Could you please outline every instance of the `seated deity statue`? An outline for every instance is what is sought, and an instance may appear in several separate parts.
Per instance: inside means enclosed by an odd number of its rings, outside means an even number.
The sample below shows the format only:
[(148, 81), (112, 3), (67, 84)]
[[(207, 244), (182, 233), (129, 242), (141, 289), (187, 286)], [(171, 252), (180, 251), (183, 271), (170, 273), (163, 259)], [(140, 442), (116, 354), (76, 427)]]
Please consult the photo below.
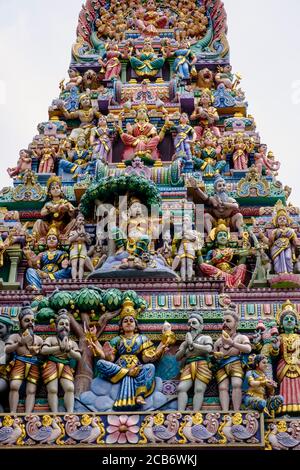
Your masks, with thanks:
[(155, 345), (145, 335), (141, 334), (139, 328), (136, 317), (137, 313), (134, 308), (134, 303), (129, 299), (125, 299), (120, 315), (119, 334), (108, 343), (105, 343), (103, 348), (98, 341), (91, 344), (91, 348), (95, 356), (100, 358), (97, 363), (97, 369), (100, 377), (114, 384), (121, 382), (121, 386), (118, 395), (115, 399), (113, 407), (114, 411), (123, 411), (138, 410), (146, 403), (145, 399), (153, 393), (155, 386), (155, 367), (153, 363), (159, 360), (165, 353), (169, 343), (168, 338), (163, 335), (162, 340), (156, 349)]
[[(250, 252), (248, 249), (232, 248), (229, 246), (230, 236), (229, 230), (224, 223), (220, 223), (210, 234), (210, 238), (214, 242), (214, 246), (207, 254), (204, 262), (200, 263), (200, 268), (203, 274), (210, 277), (224, 280), (228, 288), (236, 288), (244, 285), (246, 274), (246, 265), (244, 260)], [(234, 258), (238, 258), (235, 265)]]
[(36, 255), (33, 251), (26, 247), (23, 252), (28, 262), (29, 267), (26, 272), (26, 280), (28, 284), (28, 289), (34, 290), (38, 290), (42, 288), (42, 280), (51, 280), (53, 281), (63, 279), (67, 279), (71, 277), (71, 269), (69, 266), (69, 256), (67, 252), (59, 248), (59, 241), (56, 228), (54, 227), (49, 230), (46, 239), (47, 250)]
[(49, 179), (47, 185), (48, 195), (48, 200), (42, 209), (41, 212), (43, 219), (38, 219), (33, 226), (32, 233), (36, 241), (46, 237), (50, 229), (53, 225), (57, 230), (60, 238), (66, 238), (71, 230), (74, 226), (75, 222), (74, 218), (75, 210), (74, 206), (64, 197), (61, 180), (58, 176), (54, 176)]
[(141, 51), (136, 50), (135, 55), (130, 57), (130, 63), (136, 74), (141, 77), (155, 77), (162, 68), (165, 61), (165, 57), (158, 57), (153, 48), (150, 41), (146, 40), (143, 47)]

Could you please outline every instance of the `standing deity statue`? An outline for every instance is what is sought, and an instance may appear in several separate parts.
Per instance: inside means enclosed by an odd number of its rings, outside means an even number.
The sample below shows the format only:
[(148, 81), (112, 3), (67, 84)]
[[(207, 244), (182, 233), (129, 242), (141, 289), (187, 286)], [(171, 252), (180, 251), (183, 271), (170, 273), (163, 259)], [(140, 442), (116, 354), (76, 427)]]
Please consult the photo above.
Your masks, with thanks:
[(225, 138), (223, 145), (223, 150), (225, 154), (233, 154), (233, 166), (235, 170), (247, 170), (248, 168), (249, 154), (254, 151), (255, 145), (253, 138), (249, 137), (245, 134), (238, 132), (236, 136), (232, 137)]
[(33, 332), (35, 323), (34, 313), (30, 307), (23, 307), (19, 315), (20, 332), (10, 335), (6, 341), (5, 350), (5, 354), (13, 354), (13, 360), (9, 365), (10, 373), (9, 371), (10, 390), (9, 397), (10, 413), (16, 413), (19, 401), (19, 392), (22, 384), (25, 380), (26, 385), (25, 413), (32, 413), (34, 407), (37, 385), (40, 375), (40, 361), (38, 357), (43, 343), (43, 340)]
[(176, 360), (183, 360), (183, 366), (181, 371), (180, 382), (177, 389), (178, 395), (178, 411), (185, 410), (188, 402), (188, 392), (194, 385), (193, 411), (200, 411), (203, 403), (204, 395), (206, 389), (212, 378), (212, 372), (209, 367), (209, 355), (213, 350), (213, 342), (210, 336), (202, 335), (203, 325), (203, 318), (200, 314), (192, 313), (188, 320), (188, 326), (189, 330), (184, 341), (176, 354)]
[(114, 410), (119, 411), (125, 411), (136, 410), (146, 403), (145, 398), (151, 395), (155, 387), (155, 367), (153, 363), (161, 358), (168, 348), (168, 341), (163, 340), (156, 349), (150, 340), (144, 335), (140, 333), (136, 318), (137, 313), (134, 309), (134, 305), (131, 300), (125, 299), (120, 315), (119, 334), (109, 343), (105, 343), (102, 348), (98, 342), (93, 349), (94, 354), (101, 358), (97, 363), (97, 368), (100, 376), (114, 384), (121, 382), (121, 386), (113, 406)]
[(224, 314), (224, 320), (222, 328), (222, 335), (216, 342), (214, 346), (214, 355), (217, 361), (216, 379), (218, 384), (219, 394), (222, 410), (227, 412), (229, 411), (230, 397), (229, 390), (232, 385), (232, 395), (233, 409), (239, 412), (242, 401), (242, 387), (244, 375), (243, 364), (243, 355), (250, 354), (251, 350), (250, 340), (247, 336), (237, 333), (239, 318), (237, 311), (230, 308)]
[(53, 146), (49, 138), (45, 138), (43, 142), (43, 145), (41, 149), (36, 151), (33, 151), (33, 155), (39, 160), (38, 173), (54, 173), (55, 161), (58, 155)]
[(265, 413), (266, 416), (270, 417), (274, 417), (275, 413), (281, 406), (284, 400), (281, 395), (274, 395), (277, 386), (276, 382), (269, 378), (266, 374), (268, 367), (268, 359), (262, 355), (257, 355), (254, 360), (251, 370), (246, 373), (244, 386), (245, 392), (243, 399), (243, 403), (247, 409), (257, 410)]
[(69, 235), (70, 249), (70, 258), (72, 273), (72, 280), (74, 281), (78, 280), (82, 282), (84, 274), (84, 269), (86, 262), (88, 254), (87, 245), (91, 244), (91, 240), (90, 235), (86, 233), (85, 228), (85, 220), (83, 215), (79, 213), (76, 218), (76, 223), (75, 227), (71, 231)]
[(121, 71), (121, 64), (120, 59), (122, 55), (121, 54), (118, 49), (118, 45), (114, 43), (107, 46), (107, 50), (103, 57), (98, 59), (99, 64), (100, 64), (105, 72), (104, 76), (105, 80), (119, 79)]
[(41, 354), (47, 356), (47, 361), (43, 364), (42, 373), (42, 379), (47, 388), (48, 396), (48, 402), (51, 412), (55, 413), (58, 412), (58, 387), (60, 383), (64, 393), (64, 404), (67, 412), (71, 414), (74, 410), (74, 374), (72, 362), (81, 360), (81, 354), (77, 343), (69, 338), (70, 332), (70, 319), (67, 311), (64, 309), (59, 311), (55, 320), (56, 330), (56, 336), (49, 336), (44, 342), (41, 349)]
[[(9, 375), (7, 365), (9, 355), (6, 354), (5, 349), (5, 344), (7, 340), (10, 335), (13, 325), (13, 321), (9, 317), (5, 315), (1, 315), (0, 318), (0, 395), (7, 390), (9, 382)], [(3, 411), (0, 403), (0, 411)]]
[(273, 220), (273, 224), (275, 228), (269, 236), (269, 243), (272, 261), (273, 263), (275, 274), (293, 273), (294, 269), (294, 263), (296, 259), (297, 234), (292, 227), (293, 220), (288, 216), (287, 208), (283, 206), (282, 202), (279, 200), (275, 206), (275, 211)]
[(198, 199), (207, 206), (204, 216), (204, 227), (208, 235), (210, 233), (213, 227), (217, 225), (220, 219), (225, 220), (227, 225), (234, 231), (238, 231), (240, 236), (243, 236), (244, 222), (243, 217), (240, 211), (238, 202), (227, 194), (226, 181), (219, 175), (217, 175), (214, 182), (214, 194), (210, 197), (198, 187), (198, 184), (196, 179), (192, 177), (189, 178), (189, 183), (195, 190), (197, 198)]
[(205, 130), (210, 129), (215, 136), (219, 138), (221, 133), (216, 125), (219, 119), (219, 115), (216, 108), (213, 105), (214, 97), (210, 89), (203, 89), (200, 96), (198, 104), (195, 109), (191, 116), (191, 120), (198, 120), (200, 125), (195, 127), (197, 134), (198, 139), (202, 139), (201, 138)]
[(175, 61), (174, 59), (174, 71), (177, 76), (181, 79), (189, 79), (193, 75), (197, 74), (194, 65), (196, 63), (197, 59), (191, 50), (188, 40), (183, 39), (180, 44), (178, 49), (174, 52)]
[[(201, 254), (201, 250), (202, 246), (200, 234), (192, 228), (192, 222), (189, 216), (185, 216), (183, 221), (182, 234), (179, 240), (179, 246), (176, 255), (172, 264), (172, 269), (175, 271), (179, 265), (180, 267), (180, 276), (183, 281), (191, 281), (193, 277), (194, 273), (194, 263), (196, 259), (197, 255)], [(176, 237), (175, 240), (176, 243)]]
[(60, 237), (67, 237), (75, 222), (74, 220), (75, 210), (74, 206), (64, 197), (61, 180), (58, 176), (53, 176), (47, 181), (48, 200), (42, 209), (41, 214), (44, 220), (38, 219), (34, 224), (32, 232), (36, 240), (39, 240), (47, 235), (51, 227), (55, 227)]
[(278, 411), (281, 413), (295, 413), (300, 411), (300, 376), (299, 357), (300, 345), (299, 322), (299, 314), (295, 306), (289, 300), (283, 304), (282, 309), (278, 311), (277, 320), (280, 334), (278, 338), (277, 344), (273, 344), (272, 356), (279, 356), (276, 373), (279, 384), (279, 391), (284, 400), (283, 404)]
[(100, 116), (97, 127), (93, 128), (91, 132), (90, 140), (90, 144), (93, 148), (92, 157), (93, 159), (100, 160), (104, 163), (107, 163), (112, 149), (112, 143), (110, 137), (110, 132), (107, 125), (107, 120), (105, 116)]
[(186, 113), (182, 113), (179, 120), (179, 125), (175, 126), (176, 134), (174, 141), (175, 149), (176, 154), (182, 153), (186, 155), (186, 160), (191, 161), (193, 156), (192, 153), (192, 146), (196, 139), (196, 133), (192, 126), (190, 125), (188, 116)]

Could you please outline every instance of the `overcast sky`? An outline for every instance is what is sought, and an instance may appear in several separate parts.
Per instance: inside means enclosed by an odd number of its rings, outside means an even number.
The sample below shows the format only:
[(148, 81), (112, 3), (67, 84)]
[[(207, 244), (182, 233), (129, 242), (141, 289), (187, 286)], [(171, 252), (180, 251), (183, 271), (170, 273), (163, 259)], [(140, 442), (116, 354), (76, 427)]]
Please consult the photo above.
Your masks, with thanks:
[[(254, 116), (262, 139), (280, 160), (282, 164), (279, 178), (283, 183), (293, 187), (291, 201), (300, 207), (300, 151), (299, 147), (300, 135), (300, 0), (224, 0), (228, 16), (231, 62), (235, 71), (240, 72), (243, 77), (242, 86), (245, 91), (249, 105), (249, 113)], [(70, 59), (71, 46), (75, 39), (75, 32), (79, 13), (83, 0), (4, 0), (0, 0), (0, 135), (1, 142), (0, 159), (0, 187), (9, 185), (10, 181), (5, 168), (16, 164), (19, 149), (27, 146), (36, 132), (37, 123), (47, 120), (47, 109), (53, 98), (58, 97), (58, 86), (61, 79), (66, 77)]]

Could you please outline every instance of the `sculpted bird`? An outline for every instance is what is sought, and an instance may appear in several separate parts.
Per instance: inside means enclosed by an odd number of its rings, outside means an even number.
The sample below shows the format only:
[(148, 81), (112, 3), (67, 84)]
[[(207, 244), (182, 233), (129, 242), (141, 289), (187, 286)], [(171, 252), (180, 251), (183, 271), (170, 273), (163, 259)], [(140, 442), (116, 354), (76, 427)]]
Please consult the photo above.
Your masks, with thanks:
[(27, 422), (26, 427), (26, 431), (28, 436), (32, 439), (40, 444), (52, 444), (61, 436), (62, 432), (61, 428), (58, 424), (61, 420), (61, 418), (57, 417), (54, 418), (48, 415), (42, 417), (34, 415), (31, 415), (25, 418)]
[(277, 425), (275, 423), (271, 423), (269, 427), (270, 431), (268, 438), (270, 444), (273, 449), (278, 450), (287, 450), (293, 448), (294, 448), (300, 444), (300, 441), (291, 436), (288, 432), (280, 432)]
[(170, 443), (177, 442), (176, 435), (180, 425), (179, 420), (182, 414), (178, 413), (171, 413), (164, 420), (164, 416), (161, 412), (157, 415), (151, 416), (146, 417), (145, 423), (142, 429), (141, 435), (144, 435), (147, 440), (146, 442), (157, 443), (166, 442)]
[(66, 434), (73, 439), (81, 443), (85, 443), (90, 444), (95, 442), (99, 437), (101, 433), (101, 427), (100, 422), (98, 417), (91, 417), (88, 415), (83, 415), (81, 418), (74, 415), (70, 415), (65, 417), (66, 422), (65, 426)]
[(3, 419), (3, 423), (1, 423), (0, 432), (0, 444), (7, 445), (11, 445), (16, 444), (19, 438), (21, 437), (22, 433), (22, 429), (20, 425), (22, 422), (20, 418), (16, 418), (14, 419), (9, 416)]
[(242, 426), (243, 419), (241, 413), (237, 413), (234, 415), (225, 415), (223, 419), (223, 423), (220, 427), (219, 432), (222, 435), (224, 435), (228, 443), (233, 442), (237, 442), (246, 441), (251, 438), (255, 436), (259, 426), (259, 421), (250, 414), (247, 414), (246, 419), (246, 426)]
[(183, 435), (186, 437), (189, 442), (198, 443), (202, 443), (206, 440), (211, 439), (217, 432), (219, 423), (217, 419), (214, 426), (210, 426), (210, 432), (207, 427), (202, 424), (203, 419), (198, 419), (197, 417), (200, 413), (194, 416), (189, 415), (185, 416), (184, 420), (185, 424), (182, 430)]

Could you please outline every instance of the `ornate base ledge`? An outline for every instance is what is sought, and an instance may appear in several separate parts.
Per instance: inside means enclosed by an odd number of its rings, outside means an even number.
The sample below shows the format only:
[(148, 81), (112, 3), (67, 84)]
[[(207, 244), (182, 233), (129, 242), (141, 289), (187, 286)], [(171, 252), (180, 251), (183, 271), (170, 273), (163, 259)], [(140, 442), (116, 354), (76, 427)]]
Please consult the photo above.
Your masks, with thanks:
[(172, 448), (179, 445), (188, 448), (198, 447), (215, 448), (229, 447), (235, 449), (264, 449), (264, 424), (263, 415), (253, 411), (246, 412), (242, 411), (237, 413), (233, 412), (205, 412), (201, 413), (179, 412), (132, 413), (84, 414), (62, 414), (0, 415), (0, 449), (7, 448), (62, 448), (86, 448), (101, 447), (105, 448), (156, 447)]

